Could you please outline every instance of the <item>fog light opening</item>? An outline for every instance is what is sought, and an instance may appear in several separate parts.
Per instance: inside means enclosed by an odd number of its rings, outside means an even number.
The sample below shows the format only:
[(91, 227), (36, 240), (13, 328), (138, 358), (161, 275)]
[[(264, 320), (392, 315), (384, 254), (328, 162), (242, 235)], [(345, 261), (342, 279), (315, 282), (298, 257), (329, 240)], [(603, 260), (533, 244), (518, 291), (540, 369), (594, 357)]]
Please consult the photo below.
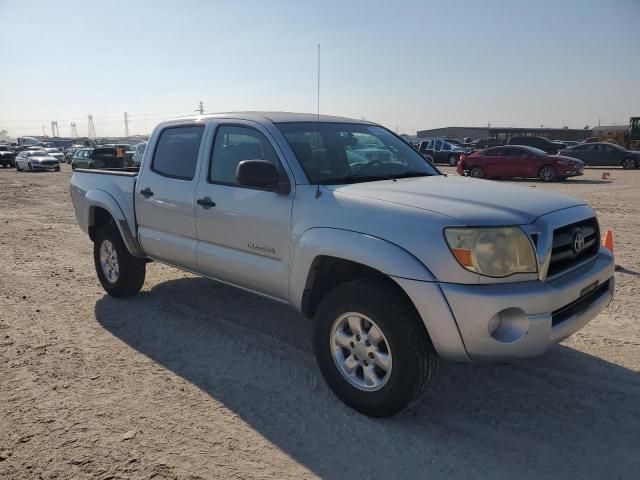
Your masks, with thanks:
[(490, 319), (487, 326), (489, 334), (496, 340), (503, 343), (512, 343), (520, 340), (527, 334), (529, 327), (529, 321), (526, 315), (522, 310), (515, 308), (510, 308), (500, 311)]

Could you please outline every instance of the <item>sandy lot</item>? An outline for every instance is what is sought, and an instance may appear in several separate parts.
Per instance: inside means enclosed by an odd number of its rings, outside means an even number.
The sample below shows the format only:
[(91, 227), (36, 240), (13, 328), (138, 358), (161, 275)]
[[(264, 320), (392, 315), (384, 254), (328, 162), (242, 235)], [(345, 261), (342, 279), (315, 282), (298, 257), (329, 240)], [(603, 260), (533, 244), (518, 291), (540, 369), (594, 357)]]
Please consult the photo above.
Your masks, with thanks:
[(134, 299), (120, 300), (105, 296), (94, 274), (90, 242), (76, 225), (68, 193), (69, 168), (60, 173), (22, 173), (0, 168), (0, 478), (379, 478), (563, 478), (638, 479), (640, 468), (640, 171), (611, 170), (613, 181), (600, 181), (603, 170), (589, 170), (584, 178), (550, 186), (523, 180), (520, 185), (565, 192), (589, 201), (598, 211), (602, 227), (615, 230), (617, 262), (617, 298), (610, 308), (580, 332), (542, 357), (509, 365), (444, 365), (432, 394), (415, 408), (393, 419), (375, 420), (359, 415), (339, 402), (323, 383), (309, 348), (309, 322), (284, 306), (157, 264), (150, 264), (144, 291)]

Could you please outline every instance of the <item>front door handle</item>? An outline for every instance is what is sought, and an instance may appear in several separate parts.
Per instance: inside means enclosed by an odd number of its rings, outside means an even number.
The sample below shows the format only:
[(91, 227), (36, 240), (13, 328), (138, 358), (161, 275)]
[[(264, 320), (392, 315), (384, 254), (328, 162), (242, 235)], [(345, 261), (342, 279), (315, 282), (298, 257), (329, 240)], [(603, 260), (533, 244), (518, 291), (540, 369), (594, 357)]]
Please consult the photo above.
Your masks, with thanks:
[(216, 203), (212, 201), (213, 200), (209, 197), (203, 197), (205, 198), (197, 199), (196, 203), (206, 209), (217, 206), (216, 205)]
[(146, 188), (140, 191), (140, 194), (147, 198), (148, 198), (154, 195), (153, 191), (148, 187), (146, 187)]

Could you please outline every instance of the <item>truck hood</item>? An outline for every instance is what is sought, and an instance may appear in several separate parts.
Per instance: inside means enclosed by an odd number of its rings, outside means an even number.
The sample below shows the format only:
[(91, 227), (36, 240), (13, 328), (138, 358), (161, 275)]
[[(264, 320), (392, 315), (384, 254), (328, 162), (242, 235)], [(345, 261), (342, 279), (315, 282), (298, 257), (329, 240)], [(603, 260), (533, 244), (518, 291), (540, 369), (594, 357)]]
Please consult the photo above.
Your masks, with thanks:
[(472, 179), (464, 177), (440, 175), (436, 176), (369, 182), (344, 185), (325, 185), (338, 196), (355, 196), (412, 207), (444, 215), (470, 226), (507, 225), (531, 224), (538, 217), (555, 211), (586, 204), (583, 201), (537, 188), (515, 186), (493, 181)]

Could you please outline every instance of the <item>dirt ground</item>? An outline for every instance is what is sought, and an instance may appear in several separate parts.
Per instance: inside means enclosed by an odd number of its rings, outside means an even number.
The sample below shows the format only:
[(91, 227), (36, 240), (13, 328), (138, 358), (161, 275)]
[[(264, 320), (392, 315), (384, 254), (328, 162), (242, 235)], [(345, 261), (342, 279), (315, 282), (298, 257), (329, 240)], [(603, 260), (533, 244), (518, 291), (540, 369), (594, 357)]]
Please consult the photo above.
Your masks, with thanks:
[(330, 478), (459, 478), (524, 479), (559, 478), (638, 479), (640, 467), (640, 172), (611, 169), (612, 181), (601, 181), (603, 170), (588, 170), (585, 177), (552, 186), (524, 180), (522, 186), (561, 191), (585, 199), (598, 210), (602, 227), (614, 229), (618, 268), (616, 301), (586, 328), (538, 358), (507, 365), (443, 365), (434, 390), (415, 408), (394, 418), (379, 421), (356, 414), (335, 398), (322, 381), (309, 348), (310, 323), (287, 307), (157, 264), (150, 264), (143, 293), (125, 300), (106, 297), (94, 273), (91, 243), (76, 225), (68, 192), (70, 172), (66, 165), (61, 173), (22, 173), (0, 168), (0, 478)]

